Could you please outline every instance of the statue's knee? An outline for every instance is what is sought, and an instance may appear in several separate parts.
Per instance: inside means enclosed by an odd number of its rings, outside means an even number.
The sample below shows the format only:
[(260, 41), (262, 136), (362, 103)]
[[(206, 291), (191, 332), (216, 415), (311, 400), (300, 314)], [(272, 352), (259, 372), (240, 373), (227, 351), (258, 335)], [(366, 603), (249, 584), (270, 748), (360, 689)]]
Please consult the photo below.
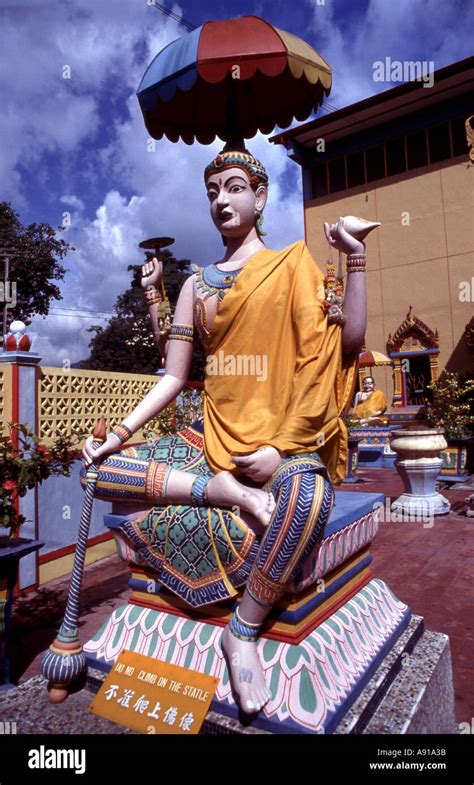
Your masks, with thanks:
[[(282, 490), (284, 495), (292, 491), (295, 482), (299, 482), (298, 497), (298, 506), (307, 506), (312, 504), (315, 495), (333, 493), (332, 483), (321, 473), (307, 472), (304, 471), (299, 474), (294, 474), (282, 481)], [(310, 477), (312, 481), (306, 483), (297, 479), (306, 474)]]

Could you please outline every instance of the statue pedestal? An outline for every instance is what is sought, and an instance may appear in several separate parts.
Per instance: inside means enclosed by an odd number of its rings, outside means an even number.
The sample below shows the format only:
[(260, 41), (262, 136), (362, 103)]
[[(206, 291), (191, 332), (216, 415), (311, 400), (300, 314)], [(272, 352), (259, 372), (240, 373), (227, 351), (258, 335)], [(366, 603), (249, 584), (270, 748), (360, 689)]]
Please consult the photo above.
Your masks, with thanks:
[(393, 466), (396, 458), (396, 453), (391, 451), (390, 444), (391, 432), (399, 426), (372, 426), (351, 429), (351, 436), (360, 439), (359, 444), (358, 464), (360, 468), (389, 468)]
[[(106, 516), (106, 523), (113, 531), (120, 555), (131, 562), (131, 595), (127, 604), (115, 610), (84, 648), (90, 666), (106, 673), (124, 648), (172, 663), (221, 678), (206, 724), (207, 732), (239, 732), (244, 725), (248, 732), (294, 733), (336, 733), (356, 702), (370, 686), (389, 656), (391, 678), (384, 681), (385, 686), (393, 682), (404, 651), (412, 650), (418, 624), (399, 651), (394, 648), (408, 629), (412, 617), (410, 609), (396, 598), (385, 583), (371, 575), (369, 548), (379, 526), (377, 508), (384, 500), (383, 495), (336, 492), (336, 502), (321, 545), (308, 559), (289, 593), (283, 597), (267, 619), (260, 641), (260, 656), (273, 698), (257, 716), (250, 718), (240, 713), (234, 700), (220, 643), (222, 632), (236, 604), (234, 600), (193, 609), (178, 598), (160, 588), (158, 576), (140, 561), (120, 529), (125, 516)], [(367, 723), (372, 715), (366, 710)]]

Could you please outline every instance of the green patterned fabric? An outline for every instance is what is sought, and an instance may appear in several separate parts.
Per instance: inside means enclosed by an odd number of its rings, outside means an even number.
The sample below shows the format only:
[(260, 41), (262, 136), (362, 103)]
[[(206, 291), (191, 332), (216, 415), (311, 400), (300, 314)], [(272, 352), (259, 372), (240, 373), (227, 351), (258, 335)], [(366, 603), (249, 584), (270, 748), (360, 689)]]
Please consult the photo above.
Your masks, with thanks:
[[(195, 607), (231, 597), (237, 594), (237, 588), (244, 585), (247, 580), (259, 546), (259, 542), (254, 532), (230, 509), (171, 504), (152, 508), (142, 519), (124, 520), (121, 529), (149, 565), (158, 572), (162, 584)], [(189, 439), (198, 442), (203, 439), (197, 431), (184, 429), (177, 434), (165, 437), (153, 443), (126, 449), (120, 454), (133, 456), (142, 460), (162, 462), (177, 469), (182, 469), (195, 474), (214, 475), (205, 458), (202, 448), (190, 443)]]

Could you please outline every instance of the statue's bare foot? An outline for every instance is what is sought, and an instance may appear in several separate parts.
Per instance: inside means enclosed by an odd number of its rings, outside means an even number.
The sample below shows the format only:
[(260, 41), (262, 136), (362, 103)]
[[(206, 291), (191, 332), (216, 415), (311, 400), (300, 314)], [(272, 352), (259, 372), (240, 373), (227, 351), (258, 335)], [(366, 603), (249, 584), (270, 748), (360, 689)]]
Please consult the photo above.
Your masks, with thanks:
[(226, 626), (221, 639), (221, 645), (226, 656), (232, 686), (238, 698), (241, 709), (248, 714), (252, 714), (260, 710), (271, 699), (271, 693), (266, 684), (263, 671), (258, 654), (257, 643), (239, 640)]
[(236, 505), (251, 513), (263, 526), (267, 527), (269, 523), (276, 504), (272, 493), (247, 486), (241, 483), (228, 471), (221, 471), (208, 482), (207, 489), (207, 495), (210, 504), (229, 506)]

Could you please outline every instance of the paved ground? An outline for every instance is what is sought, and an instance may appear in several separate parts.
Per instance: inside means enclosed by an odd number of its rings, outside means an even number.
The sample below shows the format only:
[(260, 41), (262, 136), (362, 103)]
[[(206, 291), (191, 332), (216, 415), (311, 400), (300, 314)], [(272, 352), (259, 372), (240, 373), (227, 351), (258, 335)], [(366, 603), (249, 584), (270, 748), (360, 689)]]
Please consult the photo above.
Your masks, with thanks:
[[(472, 662), (474, 609), (472, 579), (474, 572), (474, 542), (472, 536), (474, 520), (466, 517), (464, 500), (474, 489), (473, 480), (462, 488), (442, 491), (451, 502), (453, 511), (447, 516), (435, 519), (433, 527), (413, 522), (384, 522), (372, 548), (374, 574), (387, 582), (398, 597), (409, 605), (414, 612), (425, 617), (426, 628), (449, 634), (453, 659), (457, 722), (470, 722), (474, 714), (474, 667)], [(64, 609), (68, 580), (58, 579), (41, 587), (38, 591), (17, 599), (14, 610), (14, 636), (11, 648), (12, 680), (20, 683), (39, 673), (39, 660), (42, 652), (53, 640)], [(125, 602), (128, 595), (128, 568), (116, 555), (86, 567), (80, 624), (81, 639), (85, 641), (95, 632), (113, 608)], [(342, 491), (382, 492), (393, 500), (403, 491), (401, 482), (393, 469), (360, 470), (361, 483), (343, 486)]]

